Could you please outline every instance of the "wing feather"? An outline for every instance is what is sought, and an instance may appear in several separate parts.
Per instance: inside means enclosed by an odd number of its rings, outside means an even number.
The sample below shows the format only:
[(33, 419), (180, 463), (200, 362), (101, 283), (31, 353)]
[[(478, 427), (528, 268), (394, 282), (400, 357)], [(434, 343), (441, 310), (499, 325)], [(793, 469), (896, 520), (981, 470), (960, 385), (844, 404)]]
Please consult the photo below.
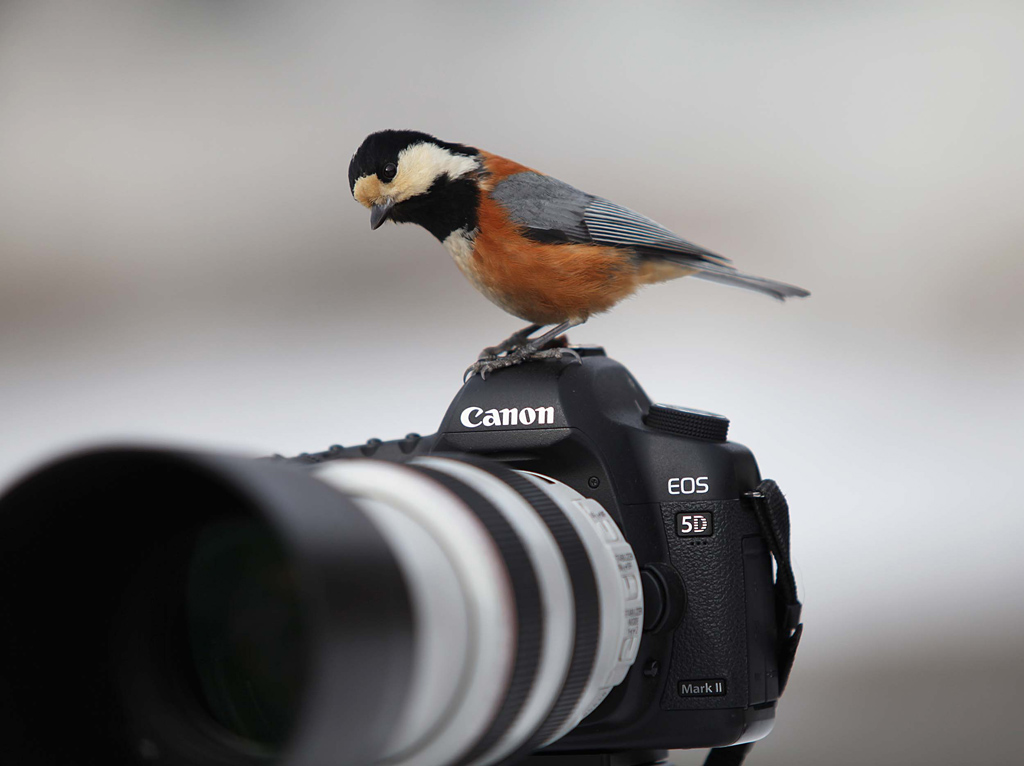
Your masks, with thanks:
[(765, 293), (781, 300), (808, 295), (808, 291), (795, 286), (739, 272), (731, 264), (729, 259), (685, 240), (649, 218), (602, 198), (587, 194), (559, 180), (530, 171), (509, 175), (496, 184), (490, 195), (507, 210), (512, 221), (521, 226), (525, 236), (545, 243), (592, 243), (627, 249), (641, 259), (671, 261), (692, 270), (693, 276)]
[(505, 208), (513, 222), (523, 227), (527, 236), (544, 241), (583, 243), (592, 241), (584, 222), (585, 210), (594, 197), (558, 180), (532, 171), (511, 175), (497, 183), (490, 193), (491, 197)]
[(554, 178), (530, 171), (510, 175), (495, 185), (490, 195), (505, 207), (514, 222), (524, 227), (526, 235), (539, 241), (552, 242), (593, 243), (637, 250), (640, 255), (656, 257), (668, 253), (685, 256), (696, 261), (727, 265), (728, 259), (683, 239), (663, 226), (632, 210), (584, 192)]
[(588, 231), (595, 242), (626, 247), (640, 248), (645, 254), (658, 255), (647, 250), (660, 251), (688, 256), (696, 260), (725, 265), (729, 263), (729, 259), (685, 240), (649, 218), (629, 209), (601, 198), (596, 198), (586, 209), (584, 219)]

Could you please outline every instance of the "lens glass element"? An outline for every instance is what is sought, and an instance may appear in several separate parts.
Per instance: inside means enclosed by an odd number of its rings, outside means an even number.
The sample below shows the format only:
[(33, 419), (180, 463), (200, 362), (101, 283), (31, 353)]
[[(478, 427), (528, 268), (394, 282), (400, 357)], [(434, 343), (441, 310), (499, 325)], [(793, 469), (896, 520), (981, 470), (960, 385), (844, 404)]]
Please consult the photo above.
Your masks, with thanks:
[(191, 654), (201, 696), (213, 717), (235, 734), (270, 752), (278, 751), (287, 740), (296, 719), (304, 682), (305, 640), (297, 582), (287, 554), (268, 524), (252, 519), (219, 521), (200, 530), (189, 566), (186, 609)]

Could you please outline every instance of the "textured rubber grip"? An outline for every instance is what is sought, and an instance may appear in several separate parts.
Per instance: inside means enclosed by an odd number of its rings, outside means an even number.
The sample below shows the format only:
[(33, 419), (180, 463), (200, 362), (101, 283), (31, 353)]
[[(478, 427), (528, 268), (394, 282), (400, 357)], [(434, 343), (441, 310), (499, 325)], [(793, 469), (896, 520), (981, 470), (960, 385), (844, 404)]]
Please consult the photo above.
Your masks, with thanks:
[(538, 749), (558, 730), (572, 713), (584, 690), (595, 662), (599, 635), (600, 615), (596, 581), (590, 560), (583, 543), (571, 522), (543, 491), (518, 473), (500, 464), (460, 455), (459, 460), (469, 463), (496, 476), (523, 497), (534, 509), (555, 537), (567, 566), (572, 584), (576, 621), (572, 658), (563, 688), (539, 729), (507, 759), (510, 763)]
[(458, 766), (471, 763), (492, 748), (514, 722), (526, 701), (539, 666), (544, 620), (539, 584), (526, 548), (508, 521), (486, 498), (455, 477), (423, 466), (409, 465), (415, 470), (427, 476), (453, 493), (479, 518), (498, 547), (509, 573), (515, 600), (517, 619), (517, 637), (514, 667), (503, 702), (484, 734), (457, 763)]

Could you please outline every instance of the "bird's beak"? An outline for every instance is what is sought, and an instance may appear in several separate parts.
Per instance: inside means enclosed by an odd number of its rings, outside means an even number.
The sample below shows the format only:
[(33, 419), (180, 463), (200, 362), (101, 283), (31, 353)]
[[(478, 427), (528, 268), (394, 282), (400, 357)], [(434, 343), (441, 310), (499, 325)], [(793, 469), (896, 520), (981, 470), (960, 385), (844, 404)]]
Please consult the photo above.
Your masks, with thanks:
[(389, 216), (395, 204), (394, 200), (390, 198), (386, 198), (382, 204), (373, 205), (370, 216), (370, 225), (372, 230), (376, 230)]

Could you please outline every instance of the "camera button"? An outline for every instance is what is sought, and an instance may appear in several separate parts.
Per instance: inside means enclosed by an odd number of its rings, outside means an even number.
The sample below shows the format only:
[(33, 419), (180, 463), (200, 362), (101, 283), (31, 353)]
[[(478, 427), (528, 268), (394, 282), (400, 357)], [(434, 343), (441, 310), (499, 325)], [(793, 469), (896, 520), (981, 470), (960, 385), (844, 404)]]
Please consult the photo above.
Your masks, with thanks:
[(730, 420), (721, 415), (704, 411), (664, 404), (652, 404), (643, 422), (651, 428), (690, 438), (718, 442), (726, 442)]
[(635, 574), (627, 574), (623, 576), (627, 601), (634, 600), (639, 597), (639, 582)]
[(628, 638), (624, 640), (621, 649), (619, 659), (622, 662), (632, 662), (635, 658), (638, 647), (638, 640), (635, 638)]

